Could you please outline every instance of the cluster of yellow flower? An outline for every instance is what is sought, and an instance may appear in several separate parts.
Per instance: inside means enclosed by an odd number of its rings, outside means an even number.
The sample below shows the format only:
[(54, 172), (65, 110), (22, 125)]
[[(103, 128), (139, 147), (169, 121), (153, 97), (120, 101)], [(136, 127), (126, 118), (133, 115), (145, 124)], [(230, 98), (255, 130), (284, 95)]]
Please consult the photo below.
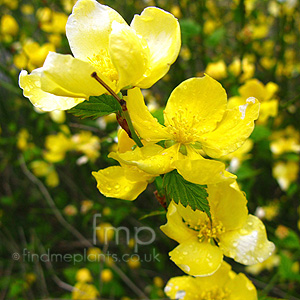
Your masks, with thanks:
[[(52, 52), (48, 54), (43, 67), (34, 70), (29, 74), (24, 70), (20, 73), (19, 84), (33, 105), (45, 111), (68, 110), (94, 96), (112, 94), (122, 105), (121, 125), (127, 124), (118, 133), (118, 150), (108, 155), (119, 162), (121, 166), (113, 166), (93, 173), (101, 193), (108, 197), (133, 200), (155, 179), (176, 170), (188, 184), (205, 185), (208, 195), (209, 213), (190, 207), (167, 197), (167, 223), (161, 227), (163, 233), (180, 243), (170, 254), (171, 260), (186, 273), (198, 278), (184, 276), (171, 279), (165, 289), (166, 294), (173, 299), (257, 299), (256, 288), (243, 274), (236, 275), (223, 260), (224, 255), (246, 265), (252, 265), (265, 260), (273, 253), (275, 245), (267, 239), (265, 227), (260, 219), (248, 213), (246, 197), (237, 184), (235, 175), (225, 170), (225, 164), (218, 159), (235, 151), (243, 145), (254, 129), (254, 121), (258, 119), (260, 104), (257, 99), (262, 100), (259, 122), (263, 122), (277, 113), (277, 101), (272, 98), (277, 86), (271, 82), (264, 87), (261, 83), (254, 79), (247, 81), (239, 90), (240, 96), (227, 101), (227, 95), (221, 84), (208, 75), (186, 80), (177, 86), (171, 94), (164, 110), (164, 125), (151, 115), (145, 103), (141, 88), (145, 89), (150, 87), (165, 75), (179, 54), (181, 42), (179, 23), (173, 15), (155, 7), (146, 8), (140, 15), (136, 15), (129, 26), (116, 11), (93, 0), (78, 0), (66, 24), (66, 33), (73, 55), (63, 55)], [(93, 160), (98, 153), (90, 144), (85, 144), (86, 132), (69, 138), (63, 133), (47, 137), (45, 157), (47, 161), (56, 162), (62, 159), (67, 151), (75, 148)], [(85, 281), (80, 279), (73, 294), (73, 299), (81, 299), (77, 290), (88, 291), (92, 300), (98, 295)], [(117, 94), (122, 90), (127, 90), (127, 95), (121, 100)], [(236, 62), (247, 69), (247, 62)], [(96, 136), (94, 145), (99, 145)], [(128, 135), (135, 137), (133, 142)]]
[[(45, 140), (45, 148), (42, 155), (42, 159), (35, 160), (31, 162), (30, 166), (34, 174), (39, 177), (44, 177), (48, 186), (51, 187), (56, 187), (59, 183), (59, 176), (55, 169), (55, 164), (64, 160), (67, 152), (72, 151), (83, 154), (77, 160), (77, 164), (81, 165), (90, 161), (94, 162), (100, 155), (100, 139), (89, 131), (85, 131), (83, 130), (76, 134), (72, 135), (69, 129), (66, 125), (60, 125), (61, 131), (56, 134), (48, 135)], [(26, 129), (22, 129), (18, 135), (18, 143), (17, 141), (18, 148), (22, 151), (31, 150), (36, 146), (30, 142), (30, 135)]]

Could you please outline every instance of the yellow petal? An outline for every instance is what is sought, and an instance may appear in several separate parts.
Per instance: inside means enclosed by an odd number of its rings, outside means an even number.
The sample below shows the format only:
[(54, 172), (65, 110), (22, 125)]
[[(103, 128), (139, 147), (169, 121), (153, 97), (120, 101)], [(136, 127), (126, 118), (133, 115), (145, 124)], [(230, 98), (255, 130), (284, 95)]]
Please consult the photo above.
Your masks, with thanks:
[(138, 85), (141, 88), (148, 88), (150, 87), (167, 73), (171, 65), (176, 59), (179, 53), (181, 44), (180, 27), (178, 21), (173, 15), (158, 8), (152, 7), (148, 7), (140, 15), (136, 15), (132, 21), (131, 26), (133, 29), (147, 41), (150, 52), (150, 66), (146, 74), (144, 79), (142, 79)]
[(177, 205), (175, 205), (173, 201), (172, 201), (168, 207), (167, 218), (168, 222), (164, 225), (160, 226), (160, 229), (170, 238), (177, 241), (179, 243), (181, 243), (193, 237), (197, 236), (197, 232), (191, 229), (189, 229), (187, 225), (183, 222), (183, 218), (181, 214), (179, 214), (177, 209)]
[(193, 78), (186, 80), (176, 87), (170, 96), (165, 109), (165, 126), (173, 125), (174, 120), (179, 120), (180, 123), (185, 122), (193, 125), (193, 130), (199, 135), (214, 130), (218, 122), (222, 119), (227, 103), (227, 95), (221, 84), (207, 75), (200, 78)]
[(258, 118), (260, 103), (254, 98), (248, 98), (244, 104), (234, 108), (234, 109), (227, 109), (222, 120), (214, 131), (208, 133), (201, 136), (200, 141), (202, 145), (203, 150), (210, 156), (216, 158), (220, 157), (236, 150), (242, 145), (252, 132), (254, 128), (254, 121)]
[[(247, 202), (246, 198), (239, 188), (236, 182), (232, 183), (223, 182), (216, 184), (212, 185), (208, 185), (207, 191), (209, 196), (208, 199), (210, 205), (211, 213), (215, 220), (219, 220), (226, 230), (226, 231), (233, 230), (240, 228), (244, 225), (247, 219), (248, 215)], [(232, 216), (236, 216), (233, 218)]]
[(112, 31), (109, 40), (109, 53), (112, 61), (114, 65), (118, 72), (119, 77), (118, 82), (118, 91), (127, 86), (135, 86), (138, 81), (142, 78), (144, 73), (145, 73), (149, 63), (149, 50), (147, 46), (147, 42), (143, 38), (138, 36), (133, 29), (126, 24), (121, 24), (117, 22), (112, 22)]
[(177, 276), (179, 277), (174, 277), (169, 280), (164, 290), (166, 294), (170, 299), (187, 300), (191, 300), (195, 299), (195, 296), (200, 296), (199, 289), (200, 285), (196, 282), (194, 277), (188, 276)]
[(167, 133), (167, 129), (158, 122), (157, 119), (152, 116), (145, 104), (143, 96), (139, 88), (135, 88), (128, 90), (128, 95), (125, 99), (127, 103), (127, 107), (135, 129), (136, 129), (140, 136), (147, 141), (157, 142), (161, 140), (170, 139), (173, 137)]
[(256, 98), (261, 102), (263, 102), (264, 101), (266, 97), (266, 93), (264, 85), (258, 80), (256, 79), (250, 79), (242, 86), (238, 89), (239, 92), (242, 97), (242, 98), (246, 99), (250, 97), (252, 97)]
[(156, 176), (172, 171), (174, 168), (171, 166), (173, 161), (177, 159), (178, 155), (182, 155), (178, 151), (179, 145), (175, 145), (169, 148), (165, 149), (158, 145), (154, 144), (148, 144), (141, 148), (137, 148), (134, 150), (123, 153), (113, 152), (108, 155), (108, 156), (117, 160), (122, 164), (136, 165), (140, 169), (145, 172)]
[(178, 173), (182, 175), (186, 180), (193, 183), (205, 185), (206, 184), (213, 184), (225, 181), (233, 182), (236, 178), (236, 176), (228, 172), (225, 172), (225, 164), (221, 162), (209, 159), (205, 159), (198, 155), (198, 159), (194, 158), (195, 159), (190, 159), (186, 156), (185, 159), (181, 159), (173, 162), (173, 166), (177, 169)]
[(109, 37), (111, 30), (111, 25), (114, 20), (120, 23), (125, 23), (124, 19), (114, 10), (107, 6), (101, 4), (94, 0), (78, 0), (74, 7), (72, 14), (69, 16), (66, 27), (66, 33), (72, 52), (75, 57), (85, 61), (93, 58), (93, 56), (101, 53), (103, 49), (108, 51)]
[(82, 98), (60, 97), (46, 92), (41, 89), (41, 80), (42, 68), (34, 70), (31, 74), (28, 75), (27, 71), (23, 70), (20, 74), (19, 79), (19, 85), (23, 90), (24, 96), (28, 98), (34, 106), (44, 111), (63, 110), (67, 110), (71, 108), (84, 101), (86, 99)]
[(256, 217), (252, 215), (248, 215), (248, 218), (244, 225), (241, 229), (227, 232), (219, 237), (220, 241), (219, 246), (223, 251), (224, 255), (228, 256), (232, 258), (236, 261), (243, 264), (248, 265), (257, 264), (255, 263), (261, 262), (268, 258), (273, 252), (275, 248), (274, 244), (267, 239), (266, 230), (261, 220)]
[(129, 137), (125, 130), (121, 129), (118, 132), (118, 152), (123, 153), (129, 151), (131, 151), (136, 144), (135, 143), (133, 139), (129, 138)]
[(257, 300), (257, 292), (255, 287), (251, 281), (243, 274), (239, 273), (231, 280), (226, 284), (226, 288), (230, 290), (230, 299), (234, 299), (253, 300)]
[(260, 107), (260, 111), (259, 118), (258, 122), (263, 124), (264, 123), (266, 122), (269, 117), (273, 117), (277, 116), (278, 112), (278, 100), (272, 100), (270, 101), (269, 101), (261, 103)]
[[(231, 271), (231, 266), (223, 261), (220, 267), (213, 275), (204, 277), (179, 276), (170, 279), (165, 288), (165, 294), (172, 299), (192, 300), (197, 299), (234, 299), (257, 300), (256, 289), (249, 279), (243, 274), (237, 274)], [(224, 295), (225, 290), (229, 294), (228, 296)]]
[(172, 250), (169, 254), (172, 261), (187, 274), (195, 276), (208, 276), (214, 274), (220, 266), (223, 260), (223, 256), (222, 252), (218, 247), (211, 244), (205, 241), (203, 242), (199, 242), (198, 238), (193, 238), (179, 244), (173, 251)]
[[(107, 92), (106, 89), (93, 78), (90, 75), (97, 70), (92, 65), (88, 63), (75, 58), (70, 55), (63, 55), (51, 52), (48, 55), (42, 68), (41, 87), (44, 91), (55, 95), (73, 97), (84, 98), (88, 99), (91, 96), (97, 96)], [(98, 76), (109, 86), (113, 87), (112, 82), (98, 72)]]
[(265, 100), (270, 100), (278, 90), (279, 88), (279, 87), (276, 83), (270, 82), (266, 84), (265, 89), (266, 91)]
[[(125, 200), (134, 200), (147, 188), (148, 182), (145, 178), (140, 170), (127, 170), (126, 168), (118, 166), (115, 166), (100, 170), (97, 172), (92, 172), (92, 175), (96, 178), (97, 182), (97, 187), (101, 193), (108, 197), (117, 198)], [(135, 172), (137, 173), (136, 177), (140, 178), (138, 179), (133, 177)], [(130, 176), (128, 176), (128, 172)], [(133, 179), (137, 179), (136, 181)]]

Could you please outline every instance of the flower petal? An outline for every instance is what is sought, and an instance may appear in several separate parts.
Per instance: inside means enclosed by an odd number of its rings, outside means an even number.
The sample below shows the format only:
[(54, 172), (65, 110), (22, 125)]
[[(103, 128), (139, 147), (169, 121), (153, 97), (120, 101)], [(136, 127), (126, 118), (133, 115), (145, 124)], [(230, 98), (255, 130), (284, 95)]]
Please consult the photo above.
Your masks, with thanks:
[(154, 144), (148, 144), (141, 148), (137, 148), (134, 150), (123, 153), (113, 152), (108, 155), (110, 157), (118, 161), (122, 164), (134, 165), (145, 172), (156, 176), (172, 171), (174, 168), (171, 166), (173, 161), (177, 159), (178, 155), (181, 155), (178, 152), (179, 145), (175, 145), (169, 148), (165, 149), (158, 145)]
[(273, 252), (275, 248), (274, 244), (267, 239), (266, 230), (261, 220), (256, 217), (252, 215), (248, 215), (248, 219), (244, 225), (240, 230), (236, 230), (225, 233), (218, 238), (220, 239), (219, 246), (225, 255), (231, 257), (236, 261), (243, 264), (248, 265), (257, 264), (255, 263), (261, 262), (268, 258)]
[(97, 182), (97, 187), (101, 193), (107, 197), (111, 197), (116, 198), (127, 200), (135, 200), (146, 188), (148, 184), (147, 178), (148, 179), (152, 178), (144, 175), (143, 172), (137, 169), (130, 169), (127, 167), (115, 166), (100, 170), (97, 172), (92, 172), (92, 175), (96, 178)]
[(113, 64), (118, 72), (119, 77), (118, 84), (118, 91), (127, 86), (135, 86), (138, 81), (142, 78), (144, 73), (145, 73), (149, 63), (149, 50), (147, 46), (147, 42), (143, 38), (138, 36), (133, 29), (126, 24), (121, 24), (117, 22), (112, 22), (112, 31), (109, 40), (109, 53)]
[(180, 159), (173, 162), (172, 166), (177, 169), (178, 173), (182, 175), (186, 180), (193, 183), (205, 185), (206, 184), (214, 184), (225, 181), (232, 182), (236, 179), (236, 176), (230, 173), (225, 171), (225, 164), (219, 161), (207, 159), (205, 159), (199, 155), (194, 155), (192, 158), (186, 157), (184, 159)]
[(269, 117), (273, 117), (277, 116), (278, 110), (278, 100), (272, 100), (265, 102), (261, 103), (260, 108), (260, 112), (258, 122), (262, 124), (264, 124), (267, 120)]
[[(240, 190), (236, 182), (230, 183), (226, 182), (222, 182), (217, 184), (212, 185), (208, 185), (207, 191), (209, 196), (208, 199), (210, 205), (211, 213), (215, 220), (219, 220), (224, 227), (226, 231), (234, 230), (242, 227), (245, 223), (248, 217), (247, 200), (243, 193)], [(236, 216), (233, 218), (232, 216)]]
[[(42, 68), (41, 87), (44, 91), (60, 96), (78, 97), (87, 99), (91, 96), (99, 96), (108, 91), (90, 75), (97, 70), (90, 64), (75, 58), (70, 55), (63, 55), (51, 52), (48, 55)], [(112, 87), (113, 85), (111, 81), (99, 74), (97, 75), (107, 84)]]
[(169, 238), (171, 238), (179, 243), (183, 242), (195, 236), (197, 236), (197, 232), (193, 230), (188, 228), (188, 227), (183, 221), (181, 214), (179, 214), (177, 209), (177, 205), (175, 205), (173, 201), (168, 205), (167, 220), (168, 220), (166, 224), (159, 227)]
[(23, 70), (20, 74), (19, 79), (19, 86), (23, 89), (23, 93), (25, 97), (29, 98), (29, 99), (33, 105), (44, 111), (67, 110), (71, 108), (84, 101), (84, 98), (76, 98), (55, 96), (55, 95), (45, 92), (41, 88), (41, 83), (42, 67), (33, 71), (28, 75), (27, 71)]
[(199, 242), (198, 238), (192, 238), (181, 243), (172, 251), (169, 254), (172, 261), (180, 268), (185, 272), (190, 275), (197, 276), (207, 276), (211, 275), (218, 270), (223, 260), (223, 255), (221, 250), (217, 246), (213, 245), (206, 241), (202, 242)]
[(254, 121), (258, 118), (260, 103), (254, 98), (248, 98), (245, 104), (234, 108), (235, 109), (227, 109), (222, 120), (218, 125), (214, 131), (205, 134), (201, 136), (200, 141), (203, 150), (210, 156), (216, 158), (220, 157), (236, 150), (242, 145), (252, 132), (254, 128)]
[(145, 104), (143, 96), (139, 88), (135, 88), (128, 90), (128, 95), (125, 99), (127, 103), (127, 107), (134, 126), (134, 127), (143, 139), (150, 141), (157, 142), (161, 140), (170, 139), (173, 137), (167, 133), (167, 129), (157, 121), (157, 119), (152, 116)]
[(255, 79), (249, 79), (251, 80), (247, 80), (245, 84), (238, 89), (239, 92), (242, 97), (242, 98), (247, 99), (248, 97), (252, 97), (257, 98), (260, 102), (264, 102), (262, 101), (266, 100), (266, 91), (264, 86), (259, 80)]
[(72, 52), (75, 57), (85, 61), (92, 59), (94, 55), (100, 54), (103, 49), (108, 51), (109, 37), (111, 30), (111, 25), (114, 20), (120, 23), (125, 23), (124, 19), (114, 10), (107, 6), (101, 4), (94, 0), (78, 0), (74, 7), (71, 15), (69, 16), (66, 27), (66, 33)]
[(148, 7), (139, 15), (135, 15), (131, 23), (132, 28), (147, 41), (150, 52), (150, 67), (143, 80), (137, 85), (142, 88), (148, 88), (150, 87), (167, 73), (171, 65), (176, 59), (179, 53), (181, 44), (180, 27), (176, 18), (171, 14), (161, 9), (154, 7)]
[(226, 288), (231, 291), (230, 295), (230, 299), (234, 299), (253, 300), (257, 300), (257, 292), (255, 287), (251, 281), (242, 273), (239, 273), (227, 283)]
[(193, 78), (186, 80), (176, 87), (170, 96), (165, 109), (165, 124), (166, 126), (170, 125), (175, 126), (173, 119), (180, 120), (180, 123), (184, 123), (191, 124), (198, 135), (201, 135), (207, 132), (214, 130), (218, 122), (222, 119), (227, 103), (227, 95), (221, 84), (207, 75), (200, 78)]

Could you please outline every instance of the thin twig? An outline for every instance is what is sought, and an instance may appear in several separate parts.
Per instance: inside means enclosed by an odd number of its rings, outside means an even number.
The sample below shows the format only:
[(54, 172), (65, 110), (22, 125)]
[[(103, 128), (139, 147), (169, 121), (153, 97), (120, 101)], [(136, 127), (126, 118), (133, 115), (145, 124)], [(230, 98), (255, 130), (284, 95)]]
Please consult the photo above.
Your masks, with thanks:
[(27, 167), (23, 156), (22, 155), (19, 159), (21, 167), (24, 173), (28, 178), (32, 182), (37, 185), (40, 191), (46, 200), (49, 206), (52, 210), (57, 219), (60, 223), (63, 226), (76, 237), (84, 244), (88, 247), (92, 247), (93, 246), (91, 242), (86, 239), (80, 232), (64, 219), (64, 218), (57, 207), (56, 206), (54, 201), (44, 184), (35, 176), (29, 171)]

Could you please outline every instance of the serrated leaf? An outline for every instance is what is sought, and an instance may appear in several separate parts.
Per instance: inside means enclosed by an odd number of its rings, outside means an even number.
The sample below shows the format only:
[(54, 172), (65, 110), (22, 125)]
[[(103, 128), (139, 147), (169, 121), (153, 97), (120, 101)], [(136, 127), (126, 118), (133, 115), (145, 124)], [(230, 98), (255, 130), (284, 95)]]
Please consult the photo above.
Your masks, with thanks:
[(196, 209), (200, 210), (204, 212), (211, 218), (210, 209), (209, 204), (207, 199), (208, 195), (207, 190), (206, 191), (207, 186), (203, 185), (195, 184), (185, 180), (176, 170), (169, 173), (165, 174), (163, 182), (163, 186), (166, 192), (166, 197), (178, 204), (179, 202), (185, 207), (189, 206), (195, 211)]
[(118, 101), (112, 96), (103, 94), (104, 95), (98, 96), (92, 96), (87, 100), (79, 104), (67, 112), (71, 113), (76, 116), (82, 118), (86, 118), (90, 117), (94, 119), (100, 117), (114, 113), (121, 112), (121, 107)]

